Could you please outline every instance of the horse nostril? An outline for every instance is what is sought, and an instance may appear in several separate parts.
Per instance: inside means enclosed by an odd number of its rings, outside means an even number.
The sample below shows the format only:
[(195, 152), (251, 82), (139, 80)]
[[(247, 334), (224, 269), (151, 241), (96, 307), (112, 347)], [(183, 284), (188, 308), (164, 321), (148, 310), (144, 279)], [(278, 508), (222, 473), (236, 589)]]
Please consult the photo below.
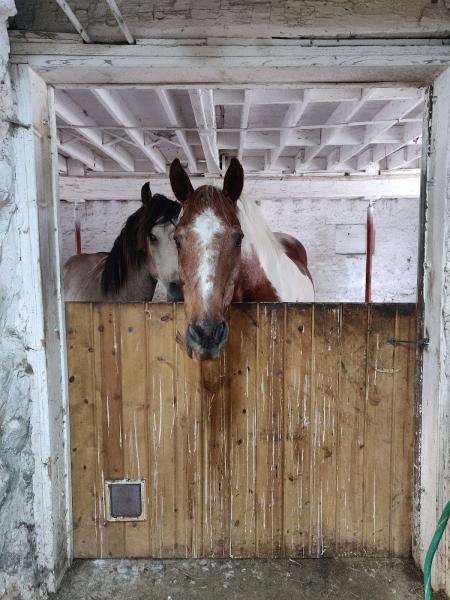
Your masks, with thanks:
[(183, 294), (180, 286), (178, 282), (171, 282), (169, 285), (168, 289), (168, 293), (173, 301), (182, 301), (183, 299)]
[(214, 330), (213, 335), (213, 336), (218, 345), (219, 344), (225, 340), (228, 334), (228, 329), (227, 325), (225, 321), (223, 321), (217, 325)]
[(202, 330), (199, 326), (195, 325), (189, 325), (187, 329), (187, 333), (189, 338), (196, 343), (200, 343), (202, 339), (203, 335), (203, 331)]

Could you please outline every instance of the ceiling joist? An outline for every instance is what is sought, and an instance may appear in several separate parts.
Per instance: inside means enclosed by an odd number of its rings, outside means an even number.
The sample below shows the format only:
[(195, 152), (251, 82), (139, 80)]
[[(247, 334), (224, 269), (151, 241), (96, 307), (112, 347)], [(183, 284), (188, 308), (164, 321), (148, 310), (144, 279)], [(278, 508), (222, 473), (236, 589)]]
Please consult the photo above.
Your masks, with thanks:
[(115, 119), (118, 124), (130, 128), (125, 130), (128, 135), (142, 152), (153, 164), (156, 170), (161, 173), (165, 173), (167, 167), (165, 158), (158, 149), (145, 144), (144, 134), (139, 128), (141, 125), (138, 120), (126, 104), (118, 94), (119, 93), (103, 88), (91, 90), (109, 114)]
[(220, 173), (220, 162), (219, 151), (217, 143), (215, 108), (213, 95), (213, 91), (209, 89), (189, 90), (189, 95), (204, 155), (206, 162), (208, 173)]
[[(119, 91), (105, 88), (89, 88), (84, 94), (94, 94), (100, 104), (95, 106), (86, 100), (89, 110), (83, 110), (79, 96), (69, 90), (65, 92), (57, 91), (57, 108), (60, 119), (59, 128), (84, 139), (91, 152), (98, 153), (100, 162), (88, 155), (85, 165), (92, 170), (95, 163), (100, 171), (102, 158), (105, 171), (117, 171), (117, 165), (124, 171), (147, 171), (165, 174), (169, 163), (176, 157), (186, 162), (191, 174), (219, 175), (232, 156), (237, 156), (248, 172), (259, 173), (262, 178), (270, 174), (304, 173), (326, 171), (335, 173), (358, 172), (375, 173), (392, 165), (394, 170), (419, 167), (414, 152), (406, 150), (408, 161), (387, 159), (407, 146), (420, 147), (421, 141), (423, 90), (411, 87), (279, 89), (204, 89), (174, 90), (159, 87), (153, 90), (136, 92), (127, 103), (127, 89)], [(81, 160), (82, 148), (73, 143), (77, 159)]]
[(134, 164), (133, 157), (125, 150), (119, 146), (108, 146), (103, 143), (103, 135), (97, 124), (90, 117), (86, 115), (82, 108), (64, 91), (58, 91), (55, 100), (55, 108), (57, 116), (63, 120), (68, 124), (86, 125), (89, 127), (74, 127), (89, 143), (101, 151), (112, 159), (126, 171), (130, 172), (134, 172)]

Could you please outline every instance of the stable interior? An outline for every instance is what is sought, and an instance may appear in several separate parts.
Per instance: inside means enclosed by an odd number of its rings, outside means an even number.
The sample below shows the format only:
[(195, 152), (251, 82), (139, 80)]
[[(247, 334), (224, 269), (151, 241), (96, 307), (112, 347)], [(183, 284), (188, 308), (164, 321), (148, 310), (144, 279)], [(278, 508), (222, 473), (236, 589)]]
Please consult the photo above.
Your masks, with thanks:
[[(113, 589), (125, 585), (137, 599), (148, 588), (147, 573), (163, 595), (167, 586), (189, 586), (193, 594), (227, 594), (234, 587), (251, 593), (272, 574), (283, 598), (309, 580), (312, 598), (326, 593), (328, 583), (321, 570), (333, 570), (335, 598), (345, 597), (351, 573), (358, 571), (353, 592), (357, 598), (377, 569), (391, 574), (379, 581), (373, 597), (420, 598), (421, 586), (411, 560), (411, 515), (415, 348), (386, 344), (389, 337), (413, 338), (416, 326), (417, 255), (419, 224), (419, 184), (425, 90), (412, 87), (350, 87), (221, 89), (137, 88), (96, 88), (55, 90), (56, 98), (63, 262), (75, 252), (77, 223), (82, 252), (108, 251), (128, 215), (140, 206), (140, 187), (149, 180), (152, 190), (174, 198), (166, 175), (167, 165), (178, 156), (197, 186), (206, 180), (218, 184), (231, 156), (239, 156), (246, 174), (244, 193), (256, 200), (272, 229), (293, 234), (305, 244), (316, 289), (317, 306), (244, 306), (231, 309), (229, 342), (223, 357), (211, 367), (200, 366), (186, 357), (180, 340), (185, 324), (182, 305), (66, 305), (70, 386), (74, 557), (79, 558), (134, 558), (137, 562), (120, 562)], [(70, 599), (87, 579), (107, 597), (109, 588), (98, 581), (115, 563), (78, 563), (57, 597)], [(364, 304), (366, 259), (367, 211), (369, 204), (374, 212), (375, 236), (372, 289), (373, 308)], [(129, 498), (123, 519), (111, 513), (109, 484), (127, 480), (146, 485)], [(263, 563), (216, 560), (230, 558), (265, 558)], [(305, 557), (334, 559), (317, 567)], [(163, 289), (155, 297), (164, 302)]]

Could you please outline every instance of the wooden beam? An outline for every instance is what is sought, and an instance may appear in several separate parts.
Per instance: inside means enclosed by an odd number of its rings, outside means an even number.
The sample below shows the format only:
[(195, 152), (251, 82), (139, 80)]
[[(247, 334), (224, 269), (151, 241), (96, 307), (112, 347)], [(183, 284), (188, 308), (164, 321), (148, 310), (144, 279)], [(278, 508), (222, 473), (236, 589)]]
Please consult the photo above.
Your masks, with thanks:
[(301, 158), (299, 167), (303, 170), (308, 170), (309, 165), (312, 160), (329, 145), (334, 145), (337, 136), (343, 131), (342, 123), (351, 120), (369, 98), (369, 91), (359, 91), (359, 97), (348, 103), (342, 103), (337, 106), (326, 121), (325, 125), (336, 126), (331, 128), (322, 129), (321, 143), (315, 147), (307, 149), (304, 154), (303, 161)]
[(61, 174), (65, 174), (65, 176), (68, 172), (67, 158), (66, 160), (66, 158), (59, 154), (58, 155), (58, 172)]
[[(305, 90), (302, 100), (294, 104), (290, 104), (284, 116), (282, 123), (282, 127), (292, 127), (296, 126), (307, 107), (309, 102), (309, 94), (310, 90)], [(277, 161), (288, 142), (291, 131), (286, 130), (280, 132), (280, 141), (278, 147), (269, 152), (267, 164), (265, 170), (273, 170)]]
[(408, 45), (394, 40), (326, 40), (307, 45), (298, 40), (257, 40), (246, 40), (246, 46), (241, 41), (208, 39), (206, 44), (176, 39), (148, 39), (145, 45), (76, 44), (56, 42), (36, 43), (12, 42), (11, 63), (28, 63), (49, 83), (60, 86), (140, 85), (171, 85), (190, 84), (217, 87), (219, 70), (221, 85), (266, 85), (269, 80), (273, 86), (279, 83), (309, 87), (313, 84), (330, 87), (330, 83), (347, 82), (366, 84), (367, 81), (397, 84), (427, 85), (450, 64), (450, 47), (441, 40), (408, 40)]
[(416, 146), (409, 145), (402, 148), (391, 154), (387, 159), (387, 168), (389, 171), (398, 169), (407, 168), (413, 163), (417, 161), (421, 156), (421, 148)]
[(359, 145), (343, 149), (340, 154), (339, 163), (338, 167), (364, 150), (372, 144), (373, 139), (391, 127), (406, 115), (423, 102), (423, 90), (417, 90), (415, 97), (397, 101), (397, 100), (388, 102), (374, 117), (374, 121), (380, 121), (367, 126), (365, 132), (363, 142)]
[(357, 157), (357, 170), (360, 171), (366, 170), (370, 164), (378, 163), (382, 160), (388, 157), (405, 146), (409, 145), (413, 145), (417, 148), (420, 155), (421, 150), (422, 123), (409, 123), (404, 126), (403, 133), (403, 138), (396, 143), (382, 144), (378, 144), (366, 150)]
[(189, 95), (197, 127), (198, 127), (201, 144), (209, 173), (220, 173), (220, 161), (217, 143), (215, 108), (212, 89), (197, 89), (189, 91)]
[(129, 44), (134, 44), (135, 42), (134, 38), (131, 33), (125, 21), (115, 0), (106, 0), (107, 3), (117, 22), (119, 27), (124, 35), (126, 39)]
[[(335, 176), (266, 177), (246, 176), (244, 193), (249, 196), (263, 200), (270, 199), (335, 198), (358, 198), (367, 196), (369, 190), (371, 196), (379, 198), (402, 197), (417, 198), (419, 194), (420, 180), (419, 174), (398, 174), (391, 176), (386, 175), (373, 177), (356, 175), (347, 177)], [(73, 201), (82, 198), (86, 200), (139, 200), (141, 187), (149, 178), (143, 176), (114, 178), (110, 177), (60, 177), (60, 193), (62, 200)], [(152, 190), (172, 197), (173, 195), (168, 178), (151, 178)], [(206, 184), (216, 185), (222, 187), (224, 181), (220, 178), (192, 177), (193, 188)]]
[(252, 98), (252, 91), (247, 89), (244, 92), (244, 102), (242, 106), (240, 121), (240, 126), (242, 129), (239, 135), (238, 158), (241, 162), (244, 151), (247, 133), (246, 129), (248, 126), (249, 115)]
[(90, 37), (87, 32), (81, 24), (80, 22), (66, 0), (54, 0), (63, 11), (66, 15), (73, 26), (80, 35), (85, 43), (86, 41), (89, 45), (92, 41)]
[[(176, 104), (172, 93), (170, 90), (162, 88), (157, 88), (156, 92), (166, 114), (170, 124), (175, 127), (183, 127), (183, 119), (181, 113)], [(191, 147), (187, 139), (186, 133), (179, 130), (175, 130), (175, 134), (185, 154), (191, 174), (198, 172), (197, 162)]]
[(111, 90), (101, 89), (93, 89), (92, 92), (102, 105), (119, 124), (131, 129), (126, 129), (127, 135), (134, 141), (136, 145), (150, 160), (158, 172), (165, 173), (167, 167), (165, 158), (158, 149), (145, 144), (144, 134), (140, 129), (140, 124), (138, 120), (127, 105), (117, 93)]
[(81, 161), (85, 166), (93, 171), (104, 171), (104, 166), (102, 158), (95, 154), (88, 146), (77, 140), (73, 140), (66, 143), (58, 140), (58, 151), (64, 155), (66, 155), (71, 158)]
[[(259, 89), (257, 88), (252, 90), (252, 103), (260, 105), (295, 104), (303, 101), (303, 90), (287, 89), (273, 89), (269, 88)], [(315, 88), (311, 91), (315, 93), (316, 101), (327, 102), (342, 102), (354, 100), (358, 90), (354, 88), (334, 87), (327, 87), (325, 88)], [(216, 105), (243, 105), (246, 103), (245, 90), (216, 89), (214, 92), (214, 101)], [(386, 96), (391, 88), (384, 88)], [(395, 95), (394, 89), (391, 95), (388, 99)]]
[[(56, 114), (67, 123), (75, 126), (80, 124), (81, 128), (73, 127), (92, 144), (112, 159), (126, 171), (134, 172), (134, 161), (132, 156), (122, 148), (118, 146), (113, 147), (103, 144), (103, 138), (96, 122), (85, 114), (83, 110), (66, 92), (59, 90), (56, 96), (55, 103)], [(83, 128), (84, 124), (89, 127)]]

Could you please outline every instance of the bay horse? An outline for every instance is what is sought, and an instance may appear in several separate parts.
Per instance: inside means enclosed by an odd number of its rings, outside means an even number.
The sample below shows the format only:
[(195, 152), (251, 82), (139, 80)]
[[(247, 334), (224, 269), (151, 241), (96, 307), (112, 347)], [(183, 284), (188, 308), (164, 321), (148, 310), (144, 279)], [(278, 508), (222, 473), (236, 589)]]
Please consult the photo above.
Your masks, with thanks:
[(66, 262), (63, 269), (64, 294), (66, 301), (112, 302), (139, 302), (152, 301), (158, 279), (166, 287), (168, 301), (178, 301), (182, 299), (178, 273), (178, 258), (173, 235), (181, 208), (180, 204), (160, 194), (152, 195), (148, 181), (142, 188), (141, 193), (142, 206), (129, 217), (109, 253), (104, 252), (75, 255)]
[(228, 337), (228, 326), (225, 320), (225, 311), (231, 302), (314, 302), (314, 287), (307, 265), (306, 251), (300, 242), (291, 236), (272, 232), (255, 202), (248, 198), (240, 200), (244, 182), (244, 171), (239, 161), (233, 158), (225, 175), (222, 190), (212, 186), (205, 185), (194, 190), (190, 180), (177, 158), (173, 161), (170, 168), (170, 182), (175, 196), (184, 207), (177, 225), (174, 238), (178, 249), (179, 272), (188, 323), (186, 331), (186, 347), (189, 355), (200, 360), (213, 360), (218, 356)]

